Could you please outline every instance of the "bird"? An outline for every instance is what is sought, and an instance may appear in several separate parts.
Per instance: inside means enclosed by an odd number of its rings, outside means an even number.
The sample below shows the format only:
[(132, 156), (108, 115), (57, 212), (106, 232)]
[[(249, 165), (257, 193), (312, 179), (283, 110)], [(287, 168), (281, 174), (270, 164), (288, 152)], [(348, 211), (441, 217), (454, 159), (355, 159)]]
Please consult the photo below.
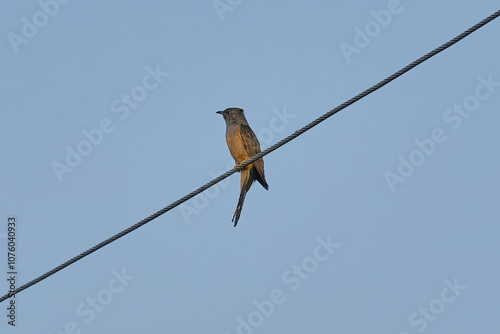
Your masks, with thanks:
[[(229, 150), (236, 163), (235, 168), (245, 161), (261, 152), (260, 144), (255, 134), (250, 127), (245, 117), (243, 108), (232, 107), (215, 113), (222, 115), (226, 123), (226, 139)], [(241, 170), (241, 191), (236, 209), (232, 219), (235, 228), (240, 217), (244, 201), (247, 193), (254, 182), (257, 181), (268, 191), (269, 187), (265, 178), (264, 167), (264, 160), (261, 158)]]

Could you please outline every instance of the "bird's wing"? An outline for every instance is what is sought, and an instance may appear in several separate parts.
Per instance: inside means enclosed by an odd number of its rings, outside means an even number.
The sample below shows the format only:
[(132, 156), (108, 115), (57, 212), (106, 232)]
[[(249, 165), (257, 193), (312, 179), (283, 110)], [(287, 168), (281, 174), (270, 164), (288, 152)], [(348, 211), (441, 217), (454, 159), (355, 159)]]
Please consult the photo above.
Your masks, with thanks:
[[(248, 153), (249, 157), (252, 157), (257, 154), (261, 152), (260, 145), (258, 140), (256, 136), (252, 130), (248, 125), (240, 125), (240, 131), (241, 135), (243, 144), (245, 148)], [(265, 189), (269, 189), (267, 183), (265, 179), (264, 168), (264, 164), (263, 159), (260, 159), (253, 163), (253, 165), (257, 173), (256, 178)]]
[(246, 125), (241, 125), (240, 127), (241, 131), (241, 135), (244, 146), (248, 153), (250, 157), (251, 157), (261, 152), (260, 145), (256, 136), (250, 127)]

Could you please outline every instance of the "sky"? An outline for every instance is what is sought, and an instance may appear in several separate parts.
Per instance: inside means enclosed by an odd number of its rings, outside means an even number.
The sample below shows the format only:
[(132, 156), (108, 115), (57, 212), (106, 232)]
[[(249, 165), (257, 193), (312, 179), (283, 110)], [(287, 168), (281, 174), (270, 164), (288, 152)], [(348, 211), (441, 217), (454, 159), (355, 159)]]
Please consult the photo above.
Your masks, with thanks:
[[(0, 333), (8, 333), (205, 333), (382, 333), (386, 334), (499, 333), (500, 229), (500, 150), (500, 46), (498, 42), (499, 18), (456, 44), (263, 158), (269, 192), (256, 182), (248, 193), (237, 228), (231, 222), (239, 194), (240, 177), (237, 173), (180, 206), (0, 304)], [(0, 0), (0, 157), (0, 291), (4, 296), (12, 285), (19, 287), (166, 206), (234, 166), (225, 141), (225, 122), (214, 112), (230, 107), (241, 107), (264, 149), (476, 24), (499, 9), (497, 0), (469, 1), (380, 0), (362, 1), (248, 1), (242, 0), (154, 1)]]

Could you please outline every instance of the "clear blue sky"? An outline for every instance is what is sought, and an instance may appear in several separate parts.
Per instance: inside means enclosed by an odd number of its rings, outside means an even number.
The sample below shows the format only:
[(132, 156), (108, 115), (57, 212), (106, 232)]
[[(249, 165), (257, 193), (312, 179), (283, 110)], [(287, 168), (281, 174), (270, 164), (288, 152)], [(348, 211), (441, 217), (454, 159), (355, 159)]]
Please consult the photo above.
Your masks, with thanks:
[[(269, 192), (256, 183), (249, 192), (237, 229), (230, 222), (239, 196), (239, 175), (234, 175), (212, 189), (16, 296), (16, 328), (7, 324), (7, 301), (0, 304), (0, 333), (313, 333), (499, 333), (500, 170), (500, 46), (498, 39), (500, 24), (499, 19), (264, 158)], [(243, 108), (264, 149), (498, 10), (498, 1), (392, 1), (119, 1), (1, 1), (0, 17), (0, 150), (2, 161), (0, 180), (0, 294), (7, 293), (7, 218), (17, 217), (17, 282), (19, 286), (142, 219), (208, 181), (233, 165), (224, 139), (225, 123), (215, 111), (234, 106)]]

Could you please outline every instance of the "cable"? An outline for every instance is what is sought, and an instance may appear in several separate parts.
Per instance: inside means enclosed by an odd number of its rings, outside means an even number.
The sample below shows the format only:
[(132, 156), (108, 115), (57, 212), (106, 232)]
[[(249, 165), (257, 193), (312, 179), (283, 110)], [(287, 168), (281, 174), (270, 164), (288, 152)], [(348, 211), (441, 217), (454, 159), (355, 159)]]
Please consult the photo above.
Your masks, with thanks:
[[(377, 90), (422, 63), (466, 37), (473, 32), (500, 16), (500, 10), (499, 10), (451, 40), (426, 54), (400, 70), (345, 102), (311, 122), (287, 137), (276, 143), (265, 150), (246, 161), (236, 168), (228, 171), (197, 189), (139, 222), (109, 238), (42, 275), (16, 289), (12, 294), (16, 294), (34, 285), (72, 264), (133, 231), (167, 212), (235, 173), (294, 139), (343, 109)], [(0, 298), (0, 302), (10, 298), (11, 292)]]

